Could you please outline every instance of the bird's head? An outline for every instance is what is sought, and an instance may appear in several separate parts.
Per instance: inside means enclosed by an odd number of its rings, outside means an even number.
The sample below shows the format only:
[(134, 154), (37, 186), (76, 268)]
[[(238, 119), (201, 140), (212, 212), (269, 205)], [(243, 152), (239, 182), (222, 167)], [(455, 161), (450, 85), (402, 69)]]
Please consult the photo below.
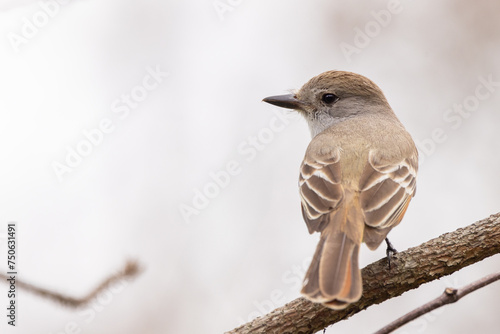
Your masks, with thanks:
[(367, 113), (376, 113), (382, 110), (387, 111), (390, 107), (382, 91), (377, 85), (367, 78), (361, 75), (350, 72), (340, 71), (328, 71), (310, 79), (297, 93), (275, 96), (266, 97), (263, 101), (281, 107), (295, 110), (301, 113), (305, 117), (309, 124), (313, 136), (329, 127), (335, 123), (356, 115)]

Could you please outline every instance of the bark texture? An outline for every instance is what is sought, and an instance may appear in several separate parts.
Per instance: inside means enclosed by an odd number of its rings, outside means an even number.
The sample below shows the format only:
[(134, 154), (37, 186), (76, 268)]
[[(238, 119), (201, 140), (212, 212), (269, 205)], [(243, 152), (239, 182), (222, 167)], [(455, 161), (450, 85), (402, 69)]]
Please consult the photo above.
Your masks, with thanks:
[(423, 284), (453, 273), (463, 268), (500, 252), (500, 212), (464, 228), (460, 228), (453, 232), (447, 233), (418, 246), (396, 254), (391, 261), (391, 270), (388, 269), (386, 258), (369, 265), (362, 269), (363, 287), (363, 294), (360, 300), (343, 310), (335, 311), (309, 301), (303, 298), (299, 298), (267, 314), (228, 332), (229, 334), (262, 333), (270, 334), (301, 333), (314, 333), (330, 325), (347, 318), (370, 306), (400, 295)]

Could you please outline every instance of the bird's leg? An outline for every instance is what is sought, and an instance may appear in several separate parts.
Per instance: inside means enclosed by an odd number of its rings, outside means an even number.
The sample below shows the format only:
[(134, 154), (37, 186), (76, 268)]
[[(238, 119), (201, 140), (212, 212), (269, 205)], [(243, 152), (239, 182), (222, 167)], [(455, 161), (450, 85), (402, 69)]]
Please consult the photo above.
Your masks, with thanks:
[(391, 259), (392, 255), (397, 253), (397, 251), (389, 240), (390, 239), (386, 238), (385, 239), (387, 246), (386, 253), (389, 269), (391, 269)]

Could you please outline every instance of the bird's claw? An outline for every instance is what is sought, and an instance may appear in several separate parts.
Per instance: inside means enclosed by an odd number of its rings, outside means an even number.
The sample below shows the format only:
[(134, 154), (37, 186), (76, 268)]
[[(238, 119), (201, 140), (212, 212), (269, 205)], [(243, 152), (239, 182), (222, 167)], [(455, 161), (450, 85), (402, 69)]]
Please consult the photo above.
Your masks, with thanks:
[(391, 269), (391, 258), (395, 253), (396, 255), (397, 251), (389, 240), (390, 239), (386, 238), (385, 239), (387, 246), (386, 253), (389, 269)]

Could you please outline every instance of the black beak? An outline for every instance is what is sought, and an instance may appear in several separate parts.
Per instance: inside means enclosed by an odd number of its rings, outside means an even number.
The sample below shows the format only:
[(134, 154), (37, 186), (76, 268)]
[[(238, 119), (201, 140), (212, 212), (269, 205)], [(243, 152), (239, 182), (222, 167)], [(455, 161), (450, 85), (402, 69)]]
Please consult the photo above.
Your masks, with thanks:
[(289, 109), (302, 110), (304, 110), (304, 103), (297, 99), (294, 94), (288, 94), (284, 95), (272, 96), (264, 98), (263, 101), (277, 106)]

